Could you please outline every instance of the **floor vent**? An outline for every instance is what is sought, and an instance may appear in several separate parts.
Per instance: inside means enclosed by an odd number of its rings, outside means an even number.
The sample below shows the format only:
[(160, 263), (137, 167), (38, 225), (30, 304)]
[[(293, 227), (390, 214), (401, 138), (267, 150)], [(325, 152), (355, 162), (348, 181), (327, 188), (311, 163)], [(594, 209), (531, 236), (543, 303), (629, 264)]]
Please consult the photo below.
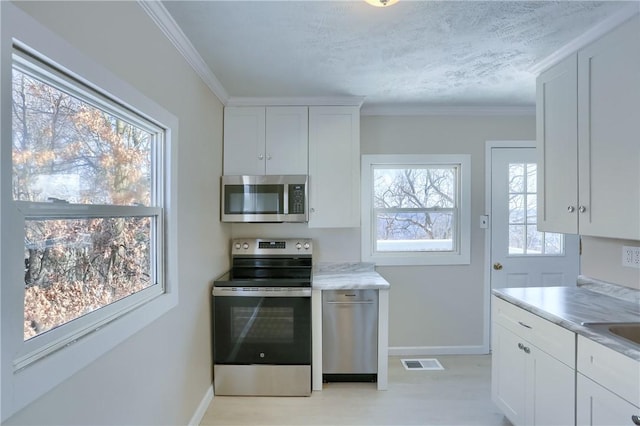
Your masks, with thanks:
[(415, 371), (420, 370), (444, 370), (443, 366), (440, 363), (437, 359), (402, 359), (401, 361), (403, 366), (407, 370)]

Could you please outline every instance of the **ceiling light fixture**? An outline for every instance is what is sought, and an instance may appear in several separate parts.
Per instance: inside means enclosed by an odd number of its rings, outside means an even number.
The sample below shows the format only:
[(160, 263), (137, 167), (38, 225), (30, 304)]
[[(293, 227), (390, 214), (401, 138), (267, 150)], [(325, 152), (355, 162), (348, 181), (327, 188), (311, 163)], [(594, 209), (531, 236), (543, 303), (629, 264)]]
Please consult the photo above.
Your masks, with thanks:
[(373, 6), (378, 7), (387, 7), (392, 5), (398, 2), (400, 0), (365, 0), (367, 3)]

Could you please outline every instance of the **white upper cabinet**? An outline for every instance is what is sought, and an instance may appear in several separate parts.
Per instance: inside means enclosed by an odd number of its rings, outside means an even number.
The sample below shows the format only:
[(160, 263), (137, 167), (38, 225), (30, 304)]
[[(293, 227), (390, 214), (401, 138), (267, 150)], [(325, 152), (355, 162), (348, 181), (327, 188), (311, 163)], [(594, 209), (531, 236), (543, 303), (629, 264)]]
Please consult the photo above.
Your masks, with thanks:
[(268, 175), (291, 174), (308, 175), (308, 107), (282, 107), (226, 107), (224, 113), (224, 175)]
[(309, 108), (309, 194), (310, 200), (309, 227), (323, 228), (360, 227), (360, 114), (359, 107), (343, 106), (319, 106)]
[(571, 233), (594, 236), (640, 240), (640, 15), (636, 15), (625, 23), (540, 75), (537, 81), (537, 137), (539, 153), (539, 185), (541, 197), (538, 204), (539, 229), (545, 231)]
[(573, 54), (540, 75), (537, 80), (536, 121), (538, 164), (538, 228), (545, 231), (578, 234), (577, 214), (578, 194), (577, 96), (577, 55)]
[(578, 121), (579, 195), (580, 205), (586, 207), (579, 220), (580, 234), (640, 240), (640, 14), (633, 19), (606, 36), (592, 44), (578, 53)]

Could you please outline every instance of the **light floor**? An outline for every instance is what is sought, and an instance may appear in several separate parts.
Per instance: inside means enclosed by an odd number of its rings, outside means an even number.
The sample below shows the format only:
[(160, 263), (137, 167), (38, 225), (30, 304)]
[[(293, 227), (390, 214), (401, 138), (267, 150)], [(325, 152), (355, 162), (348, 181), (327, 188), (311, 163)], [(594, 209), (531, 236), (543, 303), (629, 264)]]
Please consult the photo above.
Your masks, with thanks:
[(200, 426), (229, 425), (455, 425), (493, 425), (506, 426), (510, 424), (491, 401), (490, 367), (491, 359), (489, 355), (465, 355), (461, 356), (433, 356), (420, 358), (437, 358), (446, 370), (440, 371), (406, 371), (399, 360), (412, 357), (389, 357), (389, 382), (387, 391), (378, 391), (374, 383), (336, 383), (324, 384), (323, 392), (315, 392), (309, 397), (240, 397), (216, 396), (204, 416)]

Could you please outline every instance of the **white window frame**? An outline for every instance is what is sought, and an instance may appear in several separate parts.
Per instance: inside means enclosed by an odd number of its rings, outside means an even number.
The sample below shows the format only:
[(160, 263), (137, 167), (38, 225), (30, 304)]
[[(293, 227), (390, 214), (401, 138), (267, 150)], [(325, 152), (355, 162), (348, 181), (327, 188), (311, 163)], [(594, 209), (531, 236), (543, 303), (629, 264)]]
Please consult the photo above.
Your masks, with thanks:
[[(362, 206), (361, 256), (363, 262), (370, 262), (380, 266), (401, 265), (461, 265), (470, 264), (470, 246), (471, 186), (471, 155), (390, 155), (363, 155), (361, 160)], [(376, 222), (374, 217), (375, 213), (373, 207), (373, 169), (378, 166), (423, 167), (453, 166), (459, 167), (458, 183), (459, 203), (458, 214), (456, 218), (457, 228), (454, 244), (456, 250), (443, 252), (434, 251), (384, 252), (376, 251)]]
[[(0, 268), (1, 345), (0, 359), (1, 393), (0, 422), (4, 420), (172, 309), (178, 304), (175, 194), (175, 153), (178, 130), (177, 118), (106, 69), (96, 63), (14, 6), (7, 2), (0, 2), (0, 16), (2, 32), (0, 51), (0, 80), (2, 97), (0, 107), (1, 140), (0, 149), (0, 215), (1, 219)], [(158, 176), (163, 176), (157, 207), (127, 210), (127, 214), (142, 215), (157, 214), (156, 229), (152, 229), (152, 236), (157, 242), (156, 271), (158, 284), (26, 341), (23, 336), (24, 307), (24, 223), (27, 218), (45, 218), (51, 214), (64, 218), (84, 217), (87, 206), (19, 202), (12, 199), (12, 138), (11, 83), (15, 47), (24, 51), (74, 80), (98, 93), (109, 101), (103, 106), (121, 105), (143, 118), (153, 124), (148, 128), (164, 140), (156, 140), (163, 148), (163, 156)], [(91, 206), (93, 213), (106, 216), (119, 216), (123, 211), (111, 206)]]

